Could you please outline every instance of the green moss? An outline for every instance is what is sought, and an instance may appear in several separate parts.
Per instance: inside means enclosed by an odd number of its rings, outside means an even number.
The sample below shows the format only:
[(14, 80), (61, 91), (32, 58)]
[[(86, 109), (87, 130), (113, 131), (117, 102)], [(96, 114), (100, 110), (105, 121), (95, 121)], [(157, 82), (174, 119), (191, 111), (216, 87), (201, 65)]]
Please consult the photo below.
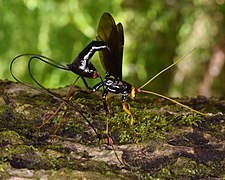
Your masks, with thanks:
[(194, 161), (190, 159), (186, 158), (179, 158), (176, 163), (171, 166), (170, 168), (173, 173), (175, 177), (181, 177), (198, 178), (204, 178), (212, 176), (213, 170), (212, 168), (206, 165), (200, 164), (202, 163), (197, 163)]
[[(206, 118), (193, 113), (185, 109), (161, 99), (156, 99), (144, 98), (133, 101), (129, 101), (134, 119), (134, 126), (130, 125), (131, 121), (131, 117), (123, 111), (120, 98), (112, 97), (108, 99), (110, 103), (109, 128), (109, 133), (115, 144), (122, 144), (134, 147), (134, 150), (126, 153), (133, 157), (125, 157), (126, 150), (122, 151), (119, 145), (118, 151), (123, 154), (122, 160), (128, 163), (126, 170), (130, 177), (135, 177), (150, 179), (166, 179), (164, 178), (178, 179), (181, 177), (198, 178), (213, 177), (221, 177), (222, 169), (225, 165), (221, 155), (214, 154), (210, 154), (211, 150), (216, 153), (222, 152), (217, 147), (213, 147), (205, 153), (203, 151), (195, 156), (205, 162), (203, 163), (197, 162), (192, 156), (186, 157), (181, 153), (164, 156), (165, 148), (169, 147), (170, 152), (171, 146), (178, 147), (198, 147), (200, 151), (209, 148), (206, 142), (214, 142), (214, 137), (218, 141), (223, 141), (224, 116), (220, 115)], [(88, 124), (78, 112), (69, 107), (63, 108), (61, 112), (40, 129), (36, 128), (44, 122), (44, 120), (54, 112), (53, 108), (57, 108), (60, 102), (51, 103), (49, 98), (40, 94), (33, 95), (34, 99), (31, 101), (32, 94), (26, 96), (25, 90), (17, 99), (13, 99), (13, 105), (8, 105), (1, 101), (0, 112), (0, 133), (1, 159), (2, 169), (4, 169), (3, 165), (8, 163), (11, 167), (20, 168), (55, 170), (64, 169), (66, 172), (83, 171), (104, 175), (104, 177), (117, 177), (117, 172), (124, 178), (124, 173), (117, 165), (113, 165), (109, 162), (98, 160), (94, 160), (83, 152), (75, 145), (77, 143), (87, 148), (95, 148), (99, 146), (98, 140), (96, 135)], [(71, 102), (79, 108), (97, 130), (99, 132), (104, 133), (106, 117), (101, 97), (86, 97), (82, 96)], [(65, 118), (63, 123), (56, 134), (55, 140), (47, 151), (43, 151), (45, 147), (48, 143), (61, 118), (61, 114), (66, 111)], [(156, 152), (162, 152), (158, 161), (152, 159), (151, 154)], [(198, 103), (191, 104), (199, 110), (204, 107), (197, 104)], [(71, 144), (65, 147), (64, 142)], [(138, 147), (133, 143), (139, 142)], [(184, 103), (191, 103), (189, 99)], [(221, 104), (216, 107), (223, 108)], [(143, 167), (148, 170), (143, 171)]]
[(49, 155), (39, 151), (38, 149), (33, 147), (33, 146), (28, 145), (27, 146), (23, 140), (25, 138), (20, 137), (20, 135), (13, 131), (5, 131), (0, 133), (1, 140), (0, 138), (1, 145), (0, 154), (0, 160), (1, 158), (0, 164), (3, 164), (7, 162), (10, 162), (11, 166), (15, 167), (20, 168), (26, 167), (30, 169), (51, 169), (57, 166), (58, 161), (54, 158), (49, 156)]
[(17, 154), (23, 154), (29, 151), (33, 151), (35, 149), (33, 146), (29, 146), (25, 145), (23, 139), (20, 135), (13, 131), (2, 131), (4, 132), (0, 132), (0, 136), (1, 138), (0, 140), (1, 144), (1, 148), (0, 152), (1, 156), (0, 155), (2, 164), (4, 162), (6, 162), (12, 160), (14, 155)]
[(23, 142), (23, 141), (19, 134), (13, 131), (9, 130), (5, 131), (0, 132), (0, 147), (2, 147), (9, 144), (11, 145), (15, 145), (22, 144)]
[(203, 122), (205, 121), (204, 117), (197, 114), (190, 114), (192, 115), (183, 116), (182, 118), (178, 123), (179, 125), (186, 126), (197, 126)]
[[(137, 141), (144, 141), (150, 138), (160, 138), (164, 139), (165, 133), (170, 131), (176, 125), (177, 127), (184, 126), (197, 126), (204, 121), (204, 117), (196, 114), (191, 114), (184, 108), (172, 103), (168, 106), (168, 101), (161, 101), (157, 99), (152, 99), (147, 104), (146, 102), (142, 103), (139, 101), (145, 101), (144, 99), (138, 100), (139, 102), (133, 101), (129, 101), (131, 107), (130, 111), (131, 111), (134, 117), (135, 122), (133, 129), (130, 125), (131, 117), (122, 110), (121, 100), (113, 97), (109, 99), (111, 112), (110, 110), (109, 126), (110, 134), (115, 138), (116, 142), (125, 143), (129, 143), (134, 141), (134, 129), (136, 133), (135, 137)], [(92, 112), (91, 117), (99, 120), (98, 124), (102, 126), (98, 128), (104, 129), (105, 123), (105, 114), (101, 100), (91, 99), (87, 99), (79, 98), (78, 102), (83, 104), (89, 107), (88, 112)], [(178, 122), (177, 119), (181, 119)], [(185, 115), (188, 113), (190, 115)]]
[[(181, 108), (178, 115), (177, 110), (177, 105), (172, 105), (168, 106), (168, 105), (163, 106), (164, 102), (160, 105), (160, 109), (153, 106), (155, 105), (150, 103), (148, 104), (141, 104), (141, 105), (136, 102), (130, 102), (131, 106), (130, 112), (132, 112), (134, 119), (134, 127), (132, 128), (130, 124), (132, 118), (122, 110), (120, 106), (114, 107), (113, 116), (110, 116), (109, 121), (110, 127), (110, 132), (112, 136), (116, 136), (117, 142), (124, 143), (129, 143), (135, 140), (139, 142), (154, 138), (160, 138), (165, 139), (165, 133), (167, 133), (174, 129), (174, 125), (176, 125), (178, 129), (182, 126), (197, 126), (203, 122), (204, 122), (204, 117), (196, 114), (192, 114), (186, 115), (186, 111), (183, 116), (181, 110), (185, 108)], [(117, 102), (112, 102), (110, 106), (114, 106)], [(155, 107), (150, 109), (149, 107)], [(134, 131), (132, 129), (136, 132), (134, 136)], [(103, 117), (104, 119), (104, 114)]]

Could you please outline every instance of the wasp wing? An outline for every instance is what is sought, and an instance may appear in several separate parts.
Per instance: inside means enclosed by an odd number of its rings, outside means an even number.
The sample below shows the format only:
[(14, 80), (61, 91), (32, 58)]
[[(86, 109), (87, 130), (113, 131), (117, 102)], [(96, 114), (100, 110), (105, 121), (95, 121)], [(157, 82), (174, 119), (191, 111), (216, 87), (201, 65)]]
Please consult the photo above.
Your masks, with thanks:
[(122, 80), (122, 62), (123, 54), (124, 40), (124, 36), (123, 27), (121, 23), (119, 23), (116, 25), (114, 20), (112, 16), (108, 13), (104, 13), (101, 18), (97, 29), (97, 35), (96, 39), (99, 41), (103, 41), (106, 42), (109, 49), (105, 49), (105, 50), (99, 52), (100, 59), (103, 66), (106, 71), (107, 75), (111, 75), (115, 77), (117, 79)]

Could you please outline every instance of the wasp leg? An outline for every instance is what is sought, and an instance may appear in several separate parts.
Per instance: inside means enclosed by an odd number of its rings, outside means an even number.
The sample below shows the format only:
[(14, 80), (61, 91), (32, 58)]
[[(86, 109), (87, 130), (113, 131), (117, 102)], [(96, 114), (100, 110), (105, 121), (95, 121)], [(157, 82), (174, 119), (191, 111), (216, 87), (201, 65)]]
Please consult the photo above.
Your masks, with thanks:
[(108, 95), (107, 97), (108, 93), (108, 91), (106, 88), (102, 95), (103, 101), (104, 109), (106, 113), (106, 134), (108, 134), (108, 119), (110, 109), (109, 111)]
[[(65, 112), (64, 111), (57, 126), (53, 133), (53, 134), (49, 143), (51, 145), (57, 132), (62, 124), (64, 120), (65, 115), (68, 109), (66, 109)], [(54, 118), (52, 117), (55, 117), (63, 107), (64, 104), (65, 106), (65, 102), (62, 102), (55, 112), (41, 125), (37, 128), (40, 128), (46, 124), (52, 119)], [(66, 101), (70, 101), (70, 98), (69, 100), (72, 91), (76, 83), (79, 78), (79, 76), (71, 86), (69, 90), (66, 95), (65, 100)]]
[[(44, 123), (37, 127), (38, 128), (40, 128), (49, 122), (54, 116), (58, 114), (58, 113), (62, 108), (65, 103), (66, 102), (62, 102), (55, 112), (46, 120), (45, 121)], [(71, 93), (76, 83), (79, 78), (79, 76), (71, 86), (68, 92), (67, 92), (65, 100), (68, 101)]]
[(67, 108), (63, 113), (57, 126), (53, 133), (53, 134), (49, 143), (50, 144), (52, 144), (53, 141), (56, 135), (56, 134), (63, 123), (65, 116), (68, 110)]
[(82, 75), (81, 78), (84, 84), (87, 89), (92, 90), (92, 89), (88, 84), (84, 77)]
[[(131, 116), (130, 126), (133, 134), (134, 134), (135, 137), (136, 135), (136, 133), (134, 129), (134, 120), (133, 115), (130, 110), (130, 105), (129, 104), (126, 104), (125, 102), (121, 105), (123, 106), (123, 110), (129, 115)], [(127, 105), (128, 105), (128, 109), (127, 106)]]
[[(137, 135), (136, 132), (134, 128), (134, 120), (133, 115), (130, 110), (130, 105), (126, 103), (124, 102), (122, 103), (123, 109), (127, 114), (131, 116), (130, 126), (131, 130), (132, 135), (133, 134), (134, 140), (136, 143), (137, 139)], [(128, 107), (126, 106), (128, 105)]]
[[(132, 114), (130, 110), (130, 105), (129, 104), (125, 102), (128, 96), (127, 92), (126, 95), (125, 93), (122, 97), (122, 103), (123, 109), (127, 114), (131, 116), (131, 120), (130, 124), (131, 128), (134, 124), (134, 119)], [(128, 104), (128, 109), (126, 105), (126, 104)]]
[(92, 88), (89, 88), (92, 90), (90, 92), (83, 90), (78, 90), (74, 93), (73, 97), (74, 95), (74, 99), (76, 95), (80, 93), (89, 94), (93, 93), (100, 89), (100, 88), (104, 86), (104, 84), (105, 83), (101, 82), (97, 84)]
[(62, 102), (55, 112), (46, 120), (45, 121), (44, 123), (43, 123), (39, 126), (36, 128), (41, 128), (42, 127), (46, 124), (49, 123), (50, 120), (54, 118), (52, 117), (55, 117), (62, 108), (65, 103), (63, 102)]
[(136, 137), (136, 133), (134, 129), (134, 119), (133, 115), (130, 110), (130, 105), (127, 103), (125, 101), (128, 95), (126, 93), (123, 97), (122, 95), (122, 103), (123, 109), (125, 112), (126, 113), (131, 117), (130, 126), (132, 132), (134, 136), (135, 139)]
[[(79, 90), (74, 93), (73, 97), (75, 98), (76, 95), (80, 93), (89, 94), (96, 92), (96, 91), (102, 87), (104, 87), (104, 83), (102, 82), (100, 82), (97, 84), (92, 88), (89, 88), (92, 90), (90, 92), (83, 90)], [(97, 134), (98, 138), (100, 139), (103, 137), (101, 135)]]
[[(134, 124), (134, 119), (132, 114), (130, 110), (130, 105), (126, 103), (124, 102), (122, 103), (123, 109), (127, 114), (131, 116), (131, 120), (130, 125), (133, 126)], [(127, 106), (127, 104), (128, 105), (128, 109)]]

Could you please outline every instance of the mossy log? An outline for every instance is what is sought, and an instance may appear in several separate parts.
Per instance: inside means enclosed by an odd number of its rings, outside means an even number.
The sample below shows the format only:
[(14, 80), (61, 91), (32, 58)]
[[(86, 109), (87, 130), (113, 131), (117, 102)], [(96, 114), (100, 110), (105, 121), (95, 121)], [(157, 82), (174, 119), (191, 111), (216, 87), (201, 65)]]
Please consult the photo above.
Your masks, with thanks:
[[(36, 179), (42, 178), (51, 179), (95, 179), (156, 179), (221, 179), (225, 178), (225, 98), (206, 98), (201, 96), (194, 98), (176, 98), (176, 100), (204, 113), (212, 113), (208, 116), (201, 116), (164, 99), (146, 96), (138, 98), (133, 101), (129, 100), (130, 108), (135, 120), (133, 128), (130, 125), (130, 116), (123, 111), (119, 97), (112, 95), (109, 99), (110, 105), (109, 134), (113, 141), (113, 146), (105, 143), (107, 138), (104, 134), (105, 124), (105, 115), (100, 92), (90, 95), (80, 95), (70, 102), (88, 119), (95, 129), (98, 136), (79, 112), (68, 106), (63, 105), (60, 111), (50, 120), (46, 122), (59, 106), (61, 102), (55, 98), (39, 92), (20, 84), (7, 81), (0, 81), (0, 90), (1, 94), (0, 105), (0, 179), (6, 179), (14, 177)], [(59, 97), (64, 97), (69, 88), (51, 90)], [(63, 122), (50, 145), (50, 141), (58, 124), (63, 116)]]

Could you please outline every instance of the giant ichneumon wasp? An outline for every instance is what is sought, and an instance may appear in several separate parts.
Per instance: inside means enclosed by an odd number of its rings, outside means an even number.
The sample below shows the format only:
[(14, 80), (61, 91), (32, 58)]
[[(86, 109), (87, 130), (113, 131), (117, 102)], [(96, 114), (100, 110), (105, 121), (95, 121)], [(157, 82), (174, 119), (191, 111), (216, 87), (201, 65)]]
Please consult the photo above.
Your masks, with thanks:
[(106, 134), (108, 134), (108, 126), (109, 104), (107, 98), (109, 92), (116, 94), (122, 94), (122, 105), (125, 112), (131, 116), (131, 121), (130, 123), (133, 130), (134, 121), (133, 116), (126, 104), (126, 100), (129, 95), (133, 100), (138, 92), (142, 92), (152, 94), (164, 98), (180, 105), (181, 106), (201, 115), (206, 116), (207, 114), (202, 113), (176, 101), (163, 95), (154, 92), (143, 90), (141, 89), (144, 87), (161, 74), (179, 62), (187, 55), (193, 51), (194, 49), (185, 55), (163, 70), (157, 74), (146, 83), (139, 88), (135, 88), (130, 84), (122, 80), (122, 65), (124, 42), (124, 34), (123, 27), (121, 23), (116, 24), (112, 16), (108, 13), (104, 13), (101, 18), (97, 30), (97, 36), (96, 38), (98, 42), (104, 42), (107, 47), (98, 52), (103, 66), (106, 72), (106, 75), (103, 81), (98, 83), (92, 88), (91, 92), (82, 91), (80, 92), (87, 93), (92, 93), (96, 91), (102, 87), (104, 88), (102, 95), (104, 108), (106, 112)]
[[(81, 77), (86, 87), (91, 90), (90, 92), (82, 91), (80, 92), (90, 93), (94, 92), (98, 90), (103, 87), (103, 91), (102, 95), (104, 108), (106, 112), (106, 134), (109, 139), (108, 130), (108, 120), (109, 112), (108, 93), (122, 94), (122, 105), (125, 112), (131, 116), (131, 127), (133, 127), (134, 122), (132, 113), (130, 111), (129, 105), (127, 108), (126, 100), (129, 95), (133, 100), (138, 92), (142, 92), (152, 94), (166, 99), (176, 103), (192, 111), (201, 115), (208, 115), (201, 112), (195, 110), (172, 99), (154, 92), (143, 90), (141, 89), (153, 80), (158, 76), (176, 64), (192, 51), (187, 54), (176, 61), (171, 65), (163, 70), (152, 78), (149, 81), (139, 88), (135, 88), (130, 84), (122, 80), (122, 63), (124, 43), (124, 34), (123, 27), (121, 23), (116, 24), (112, 16), (108, 13), (104, 13), (101, 18), (97, 30), (97, 34), (96, 41), (93, 41), (81, 51), (71, 64), (67, 65), (63, 65), (59, 63), (44, 56), (33, 54), (23, 54), (18, 56), (13, 59), (10, 65), (10, 70), (13, 77), (19, 82), (20, 82), (15, 76), (12, 72), (12, 68), (14, 61), (23, 56), (31, 56), (28, 63), (28, 67), (29, 73), (32, 79), (40, 86), (46, 90), (48, 94), (54, 96), (43, 87), (33, 76), (30, 70), (30, 65), (33, 60), (37, 59), (53, 66), (67, 71), (71, 71), (78, 75)], [(101, 77), (99, 73), (94, 66), (90, 61), (91, 57), (93, 56), (96, 51), (99, 51), (101, 62), (103, 66), (106, 71), (106, 75), (102, 81), (97, 84), (92, 88), (89, 87), (85, 79), (86, 78), (94, 78)], [(82, 113), (82, 112), (69, 102), (69, 95), (65, 100), (57, 97), (56, 98), (61, 100), (67, 105), (78, 111), (89, 124), (93, 129), (99, 138), (101, 137), (86, 117)], [(28, 85), (28, 86), (33, 88), (32, 86)]]

